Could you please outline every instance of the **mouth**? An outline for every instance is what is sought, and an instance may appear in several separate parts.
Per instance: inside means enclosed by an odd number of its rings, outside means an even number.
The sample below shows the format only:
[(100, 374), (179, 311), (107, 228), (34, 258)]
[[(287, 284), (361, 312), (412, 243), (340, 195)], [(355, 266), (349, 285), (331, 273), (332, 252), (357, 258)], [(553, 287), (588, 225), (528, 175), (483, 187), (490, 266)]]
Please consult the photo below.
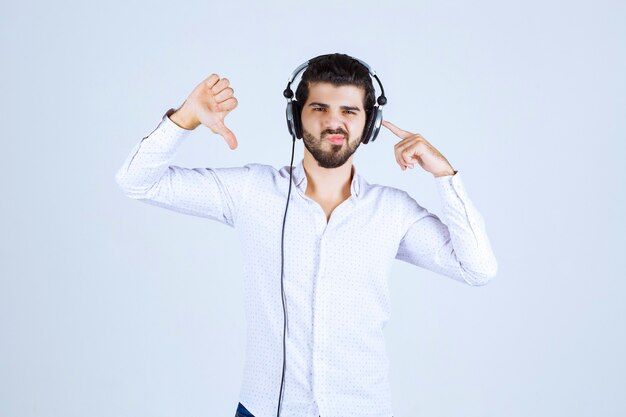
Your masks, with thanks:
[(343, 135), (330, 135), (332, 136), (328, 136), (324, 139), (334, 144), (341, 144), (344, 142), (345, 138)]

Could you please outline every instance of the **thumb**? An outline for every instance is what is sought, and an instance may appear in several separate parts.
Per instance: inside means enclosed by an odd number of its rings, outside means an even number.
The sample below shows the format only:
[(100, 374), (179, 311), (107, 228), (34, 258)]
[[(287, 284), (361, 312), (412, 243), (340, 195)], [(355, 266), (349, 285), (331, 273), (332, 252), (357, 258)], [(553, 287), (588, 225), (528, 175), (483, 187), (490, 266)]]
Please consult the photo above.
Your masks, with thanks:
[(225, 140), (230, 148), (233, 150), (237, 148), (237, 140), (233, 132), (222, 123), (224, 122), (219, 122), (214, 125), (214, 132), (222, 136)]

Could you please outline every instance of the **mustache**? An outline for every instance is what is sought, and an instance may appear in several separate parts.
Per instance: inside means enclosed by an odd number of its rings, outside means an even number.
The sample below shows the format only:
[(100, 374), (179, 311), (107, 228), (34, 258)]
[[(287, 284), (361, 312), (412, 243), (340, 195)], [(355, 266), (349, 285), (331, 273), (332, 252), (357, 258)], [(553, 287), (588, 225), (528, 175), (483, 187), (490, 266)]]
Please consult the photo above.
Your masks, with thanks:
[(342, 129), (336, 129), (334, 130), (326, 130), (321, 133), (321, 138), (323, 138), (330, 135), (343, 135), (344, 137), (348, 137), (348, 134)]

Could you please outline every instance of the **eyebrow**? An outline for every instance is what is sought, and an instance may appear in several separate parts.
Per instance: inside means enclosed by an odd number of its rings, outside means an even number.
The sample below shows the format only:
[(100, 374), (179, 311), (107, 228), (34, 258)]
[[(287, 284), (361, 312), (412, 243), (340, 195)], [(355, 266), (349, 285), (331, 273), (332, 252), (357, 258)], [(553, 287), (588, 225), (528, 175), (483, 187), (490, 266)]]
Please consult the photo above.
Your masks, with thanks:
[[(344, 105), (340, 106), (341, 109), (346, 110), (360, 111), (360, 108), (352, 106), (347, 106)], [(308, 105), (310, 106), (316, 106), (325, 108), (329, 108), (330, 106), (326, 104), (317, 102), (313, 102)]]

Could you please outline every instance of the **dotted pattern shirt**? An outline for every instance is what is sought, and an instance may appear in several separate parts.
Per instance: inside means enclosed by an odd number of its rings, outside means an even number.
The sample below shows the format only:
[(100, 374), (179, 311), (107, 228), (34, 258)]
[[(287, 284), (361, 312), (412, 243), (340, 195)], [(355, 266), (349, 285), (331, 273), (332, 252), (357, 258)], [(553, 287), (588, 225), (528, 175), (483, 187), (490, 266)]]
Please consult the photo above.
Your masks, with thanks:
[[(389, 361), (386, 353), (383, 329), (390, 316), (389, 271), (395, 258), (472, 286), (484, 285), (497, 274), (497, 263), (489, 243), (483, 219), (468, 197), (459, 172), (449, 176), (433, 177), (442, 203), (442, 220), (418, 204), (407, 192), (392, 187), (369, 183), (353, 168), (350, 197), (334, 209), (328, 222), (321, 206), (305, 195), (307, 180), (301, 160), (293, 169), (293, 182), (285, 229), (284, 284), (287, 316), (285, 381), (280, 415), (287, 417), (389, 417), (393, 415), (388, 375)], [(281, 231), (289, 183), (289, 166), (278, 169), (268, 165), (253, 163), (240, 167), (208, 168), (185, 168), (169, 164), (189, 133), (168, 119), (175, 109), (169, 109), (154, 130), (134, 147), (114, 178), (128, 197), (186, 214), (218, 221), (235, 229), (243, 246), (245, 315), (247, 340), (244, 373), (238, 400), (256, 417), (276, 417), (283, 364), (283, 309), (281, 299)]]

